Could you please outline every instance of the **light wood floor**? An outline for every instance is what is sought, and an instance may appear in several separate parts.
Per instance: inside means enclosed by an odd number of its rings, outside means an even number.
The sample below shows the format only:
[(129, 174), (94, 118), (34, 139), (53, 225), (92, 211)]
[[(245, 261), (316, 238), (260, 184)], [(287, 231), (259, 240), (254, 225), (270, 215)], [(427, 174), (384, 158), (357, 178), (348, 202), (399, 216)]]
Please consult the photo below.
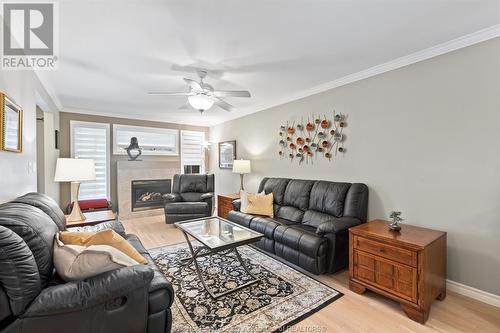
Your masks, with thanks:
[[(351, 292), (348, 288), (348, 270), (336, 274), (313, 277), (343, 293), (344, 296), (292, 327), (289, 332), (309, 333), (326, 332), (472, 332), (476, 333), (489, 332), (500, 332), (500, 309), (449, 291), (444, 302), (437, 301), (433, 303), (428, 321), (423, 326), (407, 318), (397, 303), (370, 292), (360, 295)], [(128, 233), (137, 234), (147, 249), (183, 242), (184, 238), (178, 229), (164, 223), (164, 217), (151, 217), (145, 218), (123, 221)]]

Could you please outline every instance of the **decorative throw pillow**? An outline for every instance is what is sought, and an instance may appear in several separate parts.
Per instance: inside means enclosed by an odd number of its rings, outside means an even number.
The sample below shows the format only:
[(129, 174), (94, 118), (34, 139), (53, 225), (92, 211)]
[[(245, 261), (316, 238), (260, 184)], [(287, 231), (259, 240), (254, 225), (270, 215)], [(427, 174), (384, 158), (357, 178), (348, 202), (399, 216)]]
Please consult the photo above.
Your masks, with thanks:
[[(247, 210), (248, 204), (249, 204), (248, 200), (248, 196), (251, 195), (255, 195), (255, 194), (247, 192), (243, 190), (240, 190), (240, 211), (243, 213), (248, 213)], [(259, 195), (265, 195), (265, 191), (261, 191), (263, 192), (256, 194)]]
[(92, 245), (87, 247), (78, 245), (65, 245), (59, 238), (61, 233), (57, 233), (54, 245), (54, 265), (58, 274), (63, 280), (68, 281), (81, 280), (109, 271), (124, 267), (128, 267), (139, 264), (137, 262), (122, 252), (111, 246), (107, 245)]
[(247, 213), (250, 214), (260, 215), (272, 217), (274, 216), (273, 207), (273, 193), (270, 193), (266, 195), (258, 194), (248, 194), (248, 206), (246, 210)]
[(124, 253), (137, 262), (143, 264), (147, 263), (146, 259), (140, 255), (140, 253), (122, 237), (117, 233), (110, 229), (94, 232), (61, 232), (59, 238), (65, 245), (75, 245), (87, 247), (94, 245), (108, 245)]

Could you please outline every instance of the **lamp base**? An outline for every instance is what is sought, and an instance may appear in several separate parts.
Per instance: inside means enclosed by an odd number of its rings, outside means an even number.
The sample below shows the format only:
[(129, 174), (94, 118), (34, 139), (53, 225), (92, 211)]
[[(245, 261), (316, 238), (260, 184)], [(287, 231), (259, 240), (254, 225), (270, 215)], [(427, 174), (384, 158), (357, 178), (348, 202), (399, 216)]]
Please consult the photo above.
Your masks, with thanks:
[(243, 179), (244, 175), (245, 174), (240, 174), (240, 191), (244, 191)]
[(86, 218), (82, 212), (79, 205), (78, 200), (78, 196), (79, 192), (80, 184), (79, 182), (72, 182), (71, 187), (73, 192), (72, 197), (75, 198), (73, 202), (73, 207), (71, 213), (66, 219), (67, 222), (80, 222), (86, 220)]

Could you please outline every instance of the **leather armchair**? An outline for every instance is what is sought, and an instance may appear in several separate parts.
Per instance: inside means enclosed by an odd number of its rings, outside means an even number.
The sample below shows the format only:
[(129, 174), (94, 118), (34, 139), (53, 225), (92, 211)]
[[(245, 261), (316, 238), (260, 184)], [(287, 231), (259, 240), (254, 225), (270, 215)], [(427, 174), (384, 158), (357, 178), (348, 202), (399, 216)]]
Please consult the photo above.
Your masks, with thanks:
[(214, 175), (200, 175), (186, 174), (182, 175), (176, 174), (173, 179), (172, 193), (167, 194), (163, 196), (165, 203), (165, 215), (166, 223), (169, 224), (180, 221), (211, 216), (213, 211), (214, 201)]
[[(112, 332), (133, 333), (137, 332), (160, 333), (170, 333), (172, 316), (170, 308), (174, 295), (172, 286), (160, 272), (149, 255), (135, 235), (124, 235), (128, 242), (138, 250), (148, 261), (148, 265), (139, 265), (117, 269), (80, 281), (66, 282), (59, 278), (53, 267), (53, 244), (55, 233), (65, 229), (64, 215), (53, 199), (41, 194), (31, 193), (0, 206), (0, 277), (0, 333), (38, 332), (71, 333), (98, 332)], [(123, 232), (123, 226), (118, 221), (105, 224)]]

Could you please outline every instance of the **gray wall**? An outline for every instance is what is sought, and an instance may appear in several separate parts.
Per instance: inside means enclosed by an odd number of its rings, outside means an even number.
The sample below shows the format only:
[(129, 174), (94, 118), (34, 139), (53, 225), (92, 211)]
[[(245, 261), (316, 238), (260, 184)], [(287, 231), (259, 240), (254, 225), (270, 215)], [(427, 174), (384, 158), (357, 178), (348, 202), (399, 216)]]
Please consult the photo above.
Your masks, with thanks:
[[(60, 157), (70, 157), (71, 153), (70, 124), (71, 120), (91, 122), (106, 123), (111, 124), (110, 129), (110, 151), (111, 155), (110, 162), (110, 175), (111, 181), (110, 185), (111, 195), (111, 201), (115, 210), (118, 206), (117, 201), (116, 168), (118, 160), (128, 160), (127, 155), (113, 155), (113, 144), (112, 135), (113, 131), (112, 124), (118, 124), (139, 126), (165, 128), (184, 130), (203, 131), (208, 140), (208, 127), (186, 125), (171, 123), (147, 121), (131, 119), (110, 117), (99, 116), (75, 113), (61, 112), (59, 117), (60, 121)], [(181, 168), (180, 153), (182, 149), (179, 149), (179, 156), (145, 156), (143, 155), (139, 158), (144, 161), (150, 160), (153, 161), (166, 161), (177, 162), (179, 167), (179, 173)], [(70, 201), (70, 183), (61, 183), (60, 188), (60, 206), (65, 208)]]
[[(22, 153), (17, 153), (0, 151), (0, 203), (7, 201), (25, 193), (37, 190), (37, 175), (36, 170), (37, 166), (36, 147), (36, 106), (40, 105), (44, 111), (53, 113), (55, 116), (58, 110), (34, 72), (30, 70), (22, 70), (16, 71), (4, 70), (0, 70), (0, 91), (4, 93), (16, 102), (23, 110), (23, 149)], [(57, 200), (58, 193), (51, 193)], [(55, 162), (46, 159), (46, 163)], [(46, 182), (45, 186), (52, 185)]]
[[(340, 181), (364, 182), (370, 187), (369, 218), (386, 218), (390, 210), (402, 210), (407, 223), (448, 231), (448, 279), (500, 295), (500, 258), (497, 253), (500, 242), (500, 39), (498, 38), (422, 62), (215, 126), (210, 129), (211, 142), (237, 139), (237, 156), (252, 160), (253, 173), (245, 177), (247, 189), (255, 192), (261, 177), (273, 176)], [(348, 115), (345, 146), (347, 150), (345, 155), (331, 162), (319, 158), (313, 165), (292, 163), (286, 159), (278, 159), (279, 124), (315, 113), (330, 113), (333, 108)], [(236, 192), (239, 187), (239, 176), (218, 168), (217, 150), (215, 145), (211, 151), (211, 168), (216, 174), (216, 190), (220, 193)]]

